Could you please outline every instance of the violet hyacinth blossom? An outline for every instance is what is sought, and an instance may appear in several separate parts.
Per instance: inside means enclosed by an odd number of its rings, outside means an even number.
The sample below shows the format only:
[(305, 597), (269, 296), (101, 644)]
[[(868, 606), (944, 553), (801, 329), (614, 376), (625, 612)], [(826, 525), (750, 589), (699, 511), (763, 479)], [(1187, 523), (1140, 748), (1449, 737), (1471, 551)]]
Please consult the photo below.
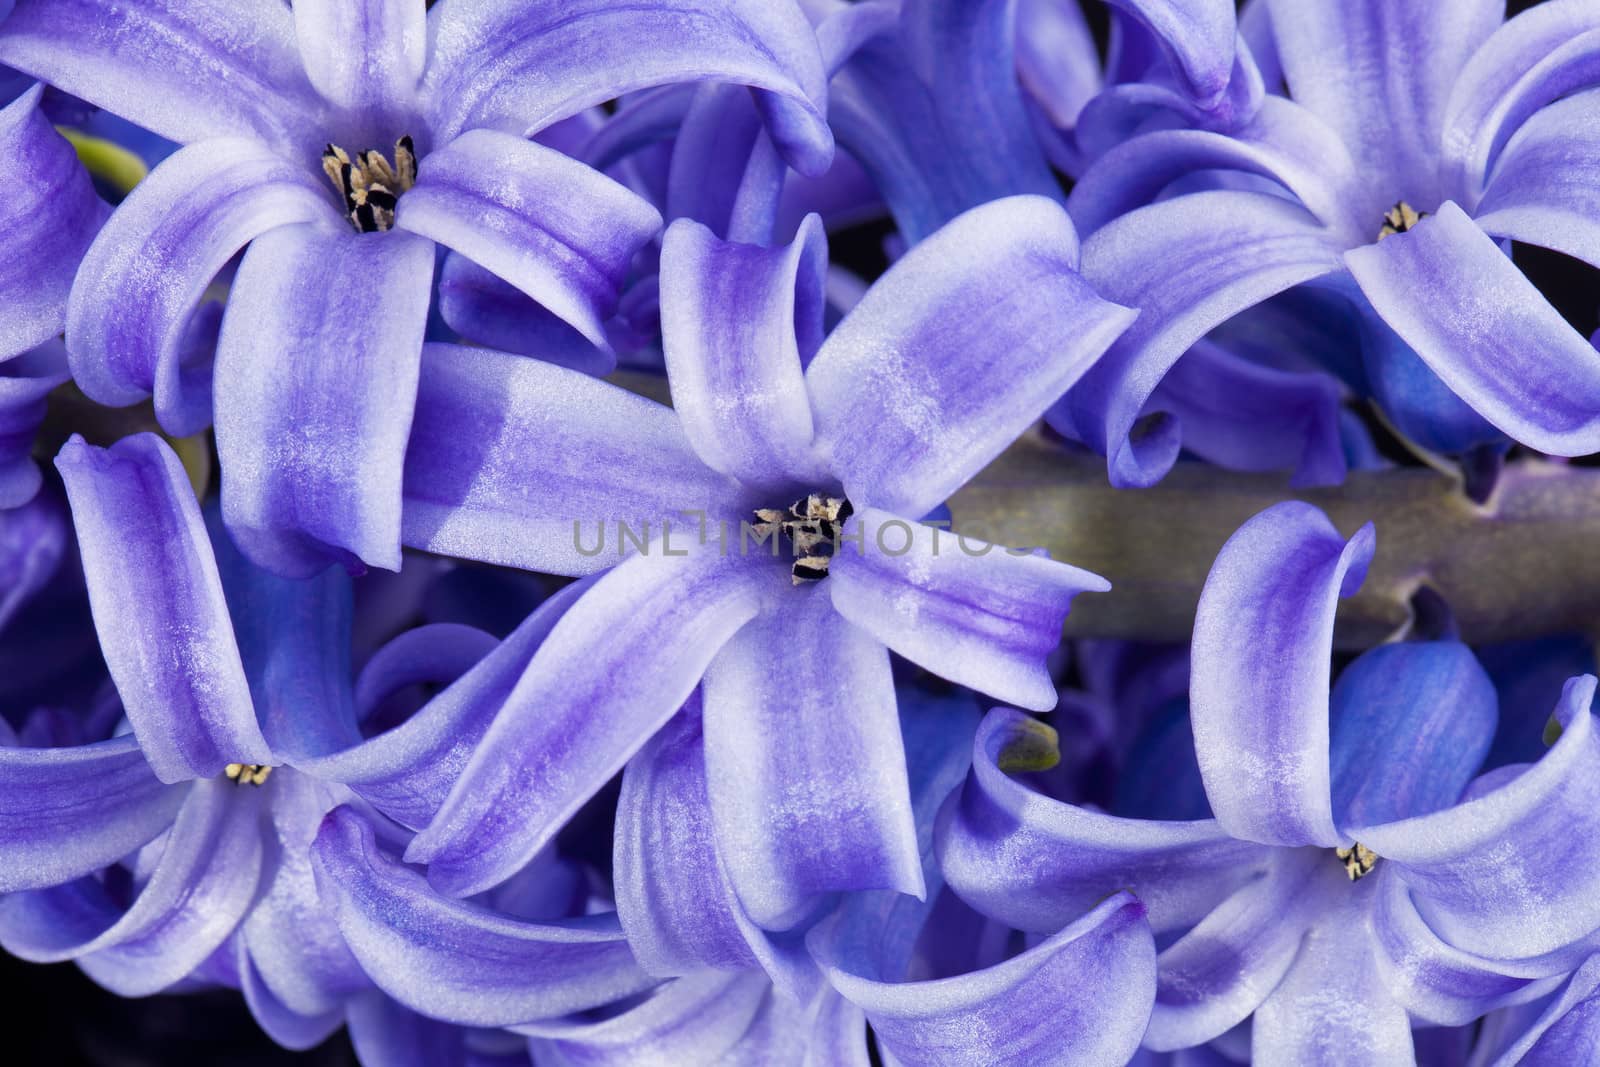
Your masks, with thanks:
[[(216, 522), (210, 535), (178, 459), (157, 436), (142, 433), (103, 450), (73, 439), (57, 458), (73, 509), (99, 641), (132, 732), (67, 748), (0, 747), (0, 945), (37, 962), (74, 958), (99, 983), (125, 996), (148, 995), (190, 976), (207, 977), (208, 960), (228, 945), (230, 983), (239, 984), (262, 1023), (287, 1044), (313, 1044), (339, 1025), (350, 997), (372, 989), (367, 942), (345, 939), (315, 884), (309, 849), (327, 810), (355, 799), (351, 787), (381, 799), (398, 793), (414, 806), (439, 795), (454, 735), (441, 745), (408, 724), (364, 742), (358, 729), (350, 661), (350, 582), (337, 568), (309, 581), (281, 579), (246, 562)], [(525, 993), (526, 1018), (577, 1011), (647, 987), (613, 916), (533, 927), (526, 948), (532, 992)], [(477, 694), (479, 679), (465, 679), (435, 699), (457, 727)], [(121, 860), (134, 868), (131, 886), (96, 874)], [(428, 998), (396, 995), (418, 1009)], [(536, 611), (529, 632), (544, 625)]]
[[(1357, 387), (1375, 397), (1400, 429), (1426, 447), (1451, 452), (1508, 437), (1545, 453), (1574, 457), (1600, 450), (1600, 355), (1555, 310), (1505, 253), (1504, 241), (1534, 243), (1600, 266), (1600, 208), (1592, 178), (1600, 159), (1595, 122), (1600, 16), (1588, 0), (1549, 0), (1505, 22), (1499, 0), (1442, 5), (1422, 0), (1265, 0), (1273, 51), (1260, 59), (1286, 80), (1290, 98), (1267, 97), (1253, 122), (1230, 135), (1194, 129), (1165, 129), (1135, 137), (1100, 159), (1073, 192), (1069, 205), (1085, 234), (1085, 274), (1113, 298), (1142, 309), (1141, 320), (1051, 416), (1060, 427), (1106, 453), (1117, 484), (1148, 485), (1167, 471), (1180, 443), (1171, 420), (1129, 438), (1156, 385), (1183, 353), (1213, 327), (1285, 290), (1314, 280), (1353, 302), (1365, 334)], [(1199, 172), (1232, 170), (1274, 181), (1281, 190), (1212, 189), (1147, 204), (1176, 179)]]
[(69, 142), (54, 129), (41, 106), (42, 86), (33, 85), (0, 108), (0, 230), (6, 234), (6, 266), (0, 270), (0, 509), (26, 503), (39, 490), (40, 474), (31, 454), (34, 435), (45, 413), (45, 396), (68, 378), (67, 358), (58, 338), (65, 321), (68, 296), (77, 266), (109, 212)]
[(752, 85), (779, 144), (802, 170), (826, 166), (832, 140), (819, 114), (825, 86), (811, 28), (789, 0), (672, 0), (658, 3), (446, 0), (427, 12), (423, 0), (273, 0), (116, 3), (105, 0), (22, 0), (0, 27), (0, 59), (186, 146), (140, 183), (91, 250), (75, 283), (67, 328), (73, 375), (88, 396), (122, 406), (152, 394), (168, 432), (190, 434), (213, 420), (211, 365), (179, 360), (183, 329), (217, 272), (248, 245), (233, 283), (215, 361), (215, 424), (224, 478), (224, 518), (248, 555), (280, 572), (305, 576), (335, 561), (398, 568), (402, 463), (433, 276), (435, 241), (497, 273), (598, 344), (632, 256), (660, 228), (658, 213), (614, 181), (523, 136), (618, 95), (662, 82), (707, 77)]
[[(463, 894), (495, 883), (527, 859), (703, 684), (709, 801), (739, 895), (757, 925), (784, 928), (802, 919), (816, 893), (869, 887), (923, 892), (888, 654), (892, 650), (952, 680), (1032, 708), (1056, 702), (1044, 661), (1075, 593), (1107, 588), (1102, 578), (1044, 558), (995, 550), (916, 523), (1004, 448), (1124, 329), (1134, 313), (1101, 300), (1076, 274), (1072, 224), (1057, 204), (1023, 196), (973, 209), (909, 252), (824, 340), (821, 315), (825, 240), (815, 218), (787, 248), (727, 244), (688, 220), (669, 229), (663, 255), (663, 334), (676, 411), (569, 371), (486, 351), (429, 350), (407, 469), (406, 541), (428, 550), (560, 573), (607, 570), (553, 630), (436, 819), (407, 850), (440, 888)], [(589, 544), (597, 525), (627, 527), (650, 543), (627, 557)], [(832, 532), (867, 550), (816, 548)], [(741, 535), (756, 527), (768, 540), (753, 548)], [(477, 438), (456, 432), (467, 423), (489, 427)]]
[(1158, 991), (1145, 1046), (1162, 1051), (1205, 1043), (1251, 1016), (1254, 1063), (1319, 1063), (1317, 1049), (1336, 1048), (1362, 1062), (1410, 1062), (1410, 1015), (1434, 1024), (1463, 1024), (1508, 1001), (1545, 992), (1590, 951), (1600, 919), (1600, 742), (1590, 710), (1597, 680), (1586, 675), (1569, 680), (1556, 712), (1564, 732), (1537, 764), (1502, 766), (1472, 780), (1494, 735), (1496, 692), (1468, 648), (1456, 642), (1419, 642), (1375, 647), (1346, 668), (1329, 696), (1331, 634), (1337, 600), (1359, 586), (1374, 547), (1370, 526), (1346, 542), (1316, 508), (1295, 501), (1272, 507), (1244, 525), (1223, 550), (1206, 584), (1195, 629), (1191, 699), (1195, 746), (1213, 818), (1190, 821), (1129, 820), (1052, 801), (1002, 773), (995, 755), (1028, 720), (1012, 711), (995, 711), (978, 736), (974, 771), (942, 831), (939, 854), (949, 883), (979, 910), (1030, 931), (1052, 932), (1113, 887), (1129, 888), (1146, 903), (1157, 935), (1178, 935), (1158, 957)]

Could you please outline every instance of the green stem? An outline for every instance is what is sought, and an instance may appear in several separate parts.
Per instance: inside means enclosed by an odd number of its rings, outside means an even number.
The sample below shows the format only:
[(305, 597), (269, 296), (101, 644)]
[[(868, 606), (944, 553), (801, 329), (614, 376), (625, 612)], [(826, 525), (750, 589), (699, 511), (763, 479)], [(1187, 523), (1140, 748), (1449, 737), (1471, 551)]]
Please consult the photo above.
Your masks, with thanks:
[(1420, 467), (1352, 474), (1340, 488), (1292, 490), (1284, 477), (1233, 473), (1197, 464), (1181, 464), (1160, 484), (1147, 490), (1117, 490), (1107, 485), (1103, 460), (1070, 455), (1031, 436), (1018, 443), (950, 501), (955, 531), (1003, 544), (1046, 547), (1053, 557), (1102, 574), (1115, 586), (1110, 594), (1084, 596), (1075, 601), (1067, 625), (1068, 636), (1187, 642), (1199, 594), (1218, 549), (1244, 521), (1276, 502), (1299, 498), (1321, 507), (1347, 537), (1369, 520), (1377, 527), (1377, 553), (1360, 593), (1340, 605), (1335, 642), (1340, 649), (1359, 650), (1404, 632), (1411, 622), (1410, 596), (1425, 583), (1441, 594), (1453, 610), (1465, 641), (1488, 643), (1555, 633), (1600, 632), (1600, 471), (1533, 460), (1510, 465), (1487, 505), (1475, 505), (1462, 494), (1457, 479)]

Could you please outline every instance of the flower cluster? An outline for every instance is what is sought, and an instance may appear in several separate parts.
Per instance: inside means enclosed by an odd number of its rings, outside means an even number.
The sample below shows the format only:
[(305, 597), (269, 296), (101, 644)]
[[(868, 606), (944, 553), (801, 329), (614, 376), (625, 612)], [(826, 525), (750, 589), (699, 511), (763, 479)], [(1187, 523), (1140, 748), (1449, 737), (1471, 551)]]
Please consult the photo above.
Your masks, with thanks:
[(1600, 332), (1600, 2), (1463, 0), (812, 0), (0, 0), (0, 729), (0, 947), (25, 961), (69, 961), (122, 997), (230, 988), (278, 1045), (308, 1050), (343, 1029), (364, 1066), (627, 1064), (1582, 1064), (1600, 1050), (1600, 730), (1593, 720), (1600, 607)]

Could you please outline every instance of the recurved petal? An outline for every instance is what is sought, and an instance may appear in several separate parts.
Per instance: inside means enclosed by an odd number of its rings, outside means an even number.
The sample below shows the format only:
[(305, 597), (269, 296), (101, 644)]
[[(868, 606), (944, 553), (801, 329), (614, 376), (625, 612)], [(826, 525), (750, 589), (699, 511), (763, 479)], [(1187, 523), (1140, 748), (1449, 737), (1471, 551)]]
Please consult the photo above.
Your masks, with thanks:
[(706, 226), (681, 218), (666, 232), (661, 257), (662, 344), (675, 408), (692, 445), (707, 465), (745, 484), (761, 486), (804, 480), (817, 473), (810, 452), (814, 421), (803, 368), (822, 342), (827, 245), (819, 217), (809, 216), (792, 242), (774, 249), (721, 241)]
[(835, 613), (825, 588), (794, 590), (774, 610), (743, 627), (712, 660), (705, 673), (705, 760), (708, 794), (719, 845), (732, 882), (752, 920), (769, 929), (787, 929), (805, 916), (823, 893), (889, 888), (921, 898), (925, 892), (889, 656), (882, 644)]
[(1392, 865), (1411, 890), (1419, 913), (1445, 942), (1464, 951), (1500, 959), (1526, 959), (1564, 950), (1600, 927), (1600, 746), (1589, 710), (1597, 683), (1593, 675), (1570, 679), (1555, 712), (1564, 732), (1543, 758), (1490, 790), (1447, 810), (1357, 831), (1361, 841)]
[[(1548, 106), (1530, 118), (1500, 157), (1474, 215), (1478, 226), (1491, 235), (1554, 249), (1600, 268), (1600, 191), (1590, 179), (1600, 165), (1600, 135), (1591, 119), (1600, 105), (1600, 91), (1590, 91)], [(1595, 47), (1600, 49), (1600, 33), (1596, 33)]]
[(411, 828), (420, 829), (432, 819), (550, 630), (589, 584), (575, 582), (546, 601), (513, 632), (401, 725), (339, 752), (297, 762), (298, 769), (322, 779), (344, 783), (386, 815)]
[(101, 650), (143, 751), (162, 782), (218, 775), (228, 763), (273, 763), (272, 754), (260, 732), (217, 567), (193, 491), (179, 460), (156, 435), (140, 433), (101, 450), (74, 436), (56, 458), (70, 499)]
[(1128, 892), (1118, 892), (1051, 937), (1019, 955), (988, 968), (952, 978), (907, 982), (883, 980), (870, 957), (848, 942), (836, 940), (837, 926), (819, 928), (809, 939), (819, 951), (829, 979), (844, 997), (863, 1009), (880, 1043), (901, 1062), (922, 1064), (1093, 1065), (1125, 1062), (1134, 1054), (1144, 1033), (1157, 982), (1154, 945), (1142, 905)]
[(323, 108), (305, 77), (295, 43), (292, 17), (285, 5), (259, 0), (152, 0), (131, 5), (109, 0), (20, 0), (0, 26), (0, 61), (181, 144), (245, 134), (283, 146), (314, 128)]
[(360, 234), (347, 227), (281, 226), (254, 241), (235, 278), (218, 348), (216, 382), (216, 444), (223, 471), (223, 516), (238, 546), (259, 565), (289, 577), (308, 578), (336, 561), (358, 572), (364, 565), (399, 569), (403, 463), (416, 393), (433, 270), (433, 245), (427, 240), (401, 233)]
[(308, 78), (321, 96), (335, 105), (350, 111), (397, 115), (413, 103), (427, 56), (426, 6), (402, 0), (297, 0), (292, 9), (298, 50)]
[(968, 211), (910, 251), (879, 280), (832, 333), (806, 371), (817, 427), (817, 444), (853, 501), (902, 514), (923, 515), (939, 504), (1007, 447), (1089, 368), (1134, 319), (1134, 312), (1104, 300), (1077, 272), (1077, 238), (1064, 209), (1041, 196), (1009, 197)]
[(797, 947), (777, 947), (750, 919), (740, 903), (718, 849), (707, 790), (700, 699), (694, 697), (631, 761), (624, 772), (616, 822), (614, 849), (614, 877), (618, 915), (636, 957), (647, 972), (659, 976), (687, 975), (701, 969), (748, 970), (762, 965), (772, 975), (786, 980), (791, 994), (810, 977), (794, 970), (814, 971)]
[(1333, 624), (1338, 600), (1355, 592), (1364, 578), (1376, 540), (1370, 523), (1347, 542), (1322, 512), (1309, 504), (1293, 501), (1273, 506), (1245, 523), (1222, 548), (1202, 590), (1192, 643), (1191, 712), (1197, 755), (1212, 809), (1232, 836), (1268, 844), (1336, 846), (1348, 843), (1335, 825), (1331, 803), (1329, 704)]
[(839, 614), (895, 651), (937, 675), (1011, 704), (1042, 712), (1054, 706), (1058, 697), (1045, 658), (1058, 647), (1071, 600), (1079, 593), (1108, 591), (1110, 584), (1097, 575), (1029, 552), (1014, 551), (903, 519), (875, 508), (862, 508), (851, 517), (829, 569), (828, 591)]
[(1215, 821), (1173, 822), (1125, 819), (1054, 801), (1007, 776), (997, 763), (1013, 745), (1039, 741), (1040, 724), (1017, 711), (997, 708), (985, 719), (975, 740), (973, 771), (941, 821), (936, 838), (941, 868), (951, 888), (980, 912), (1024, 930), (1055, 933), (1110, 893), (1126, 887), (1148, 907), (1151, 925), (1158, 933), (1191, 926), (1264, 868), (1271, 851), (1253, 843), (1233, 840)]
[(602, 915), (559, 922), (531, 923), (499, 916), (474, 904), (442, 897), (429, 886), (421, 873), (388, 857), (379, 848), (369, 824), (350, 807), (342, 807), (328, 814), (312, 851), (319, 882), (356, 957), (377, 984), (402, 1004), (432, 1017), (466, 1025), (499, 1027), (586, 1010), (641, 991), (655, 982), (638, 968), (614, 916)]
[(538, 0), (509, 8), (492, 0), (457, 0), (431, 16), (432, 53), (425, 79), (435, 126), (444, 137), (475, 126), (497, 126), (508, 120), (535, 131), (567, 116), (645, 88), (682, 81), (717, 80), (749, 85), (757, 91), (773, 135), (797, 169), (812, 174), (827, 167), (833, 141), (823, 118), (827, 81), (814, 33), (797, 5), (756, 0), (665, 0), (645, 6), (623, 0)]
[(615, 353), (596, 346), (571, 326), (510, 283), (458, 253), (449, 253), (444, 260), (439, 279), (439, 311), (446, 323), (462, 337), (486, 347), (531, 357), (599, 377), (616, 368)]
[(481, 129), (468, 131), (425, 157), (414, 188), (399, 199), (395, 227), (427, 237), (464, 255), (508, 281), (601, 348), (607, 345), (603, 323), (615, 310), (632, 258), (660, 230), (660, 216), (650, 204), (617, 182), (586, 165), (541, 144), (498, 131)]
[(662, 555), (659, 547), (631, 558), (597, 581), (556, 625), (509, 696), (433, 822), (409, 845), (407, 860), (430, 864), (429, 879), (443, 891), (464, 896), (502, 881), (536, 854), (585, 801), (604, 785), (689, 696), (723, 643), (759, 611), (762, 585), (781, 578), (776, 568), (720, 556), (708, 545), (683, 558)]
[(1502, 251), (1456, 204), (1447, 202), (1432, 216), (1408, 232), (1350, 252), (1344, 257), (1352, 275), (1378, 313), (1458, 396), (1508, 436), (1541, 452), (1572, 457), (1600, 451), (1600, 353), (1571, 327)]
[[(221, 137), (179, 150), (137, 185), (88, 249), (73, 286), (67, 309), (66, 330), (74, 379), (88, 396), (104, 404), (129, 405), (155, 392), (160, 407), (181, 408), (180, 353), (190, 319), (217, 272), (253, 239), (280, 226), (335, 217), (331, 191), (319, 186), (305, 169), (258, 142), (236, 137)], [(174, 427), (174, 432), (193, 432), (194, 426)]]
[(0, 360), (19, 354), (60, 333), (66, 321), (66, 302), (79, 264), (110, 210), (97, 195), (71, 144), (55, 130), (39, 105), (43, 87), (34, 87), (0, 109), (0, 232), (6, 233), (7, 253), (0, 265)]
[(92, 744), (67, 748), (23, 748), (0, 745), (0, 893), (54, 886), (94, 872), (132, 852), (170, 826), (184, 799), (185, 789), (157, 780), (132, 734)]
[(236, 928), (255, 896), (262, 865), (262, 789), (217, 779), (191, 785), (152, 874), (130, 906), (117, 904), (97, 879), (85, 878), (50, 889), (13, 894), (0, 899), (0, 940), (10, 952), (38, 963), (74, 959), (99, 983), (122, 996), (148, 996), (178, 981), (204, 962)]
[[(552, 573), (587, 574), (616, 565), (623, 556), (622, 529), (643, 542), (658, 532), (664, 519), (673, 522), (680, 547), (695, 540), (696, 519), (682, 516), (697, 511), (717, 519), (747, 517), (736, 508), (737, 485), (706, 467), (694, 453), (677, 417), (665, 406), (574, 371), (483, 349), (429, 344), (426, 349), (405, 473), (404, 537), (407, 545), (443, 554)], [(459, 432), (463, 424), (478, 427), (472, 435)]]
[(1109, 300), (1140, 309), (1139, 317), (1050, 414), (1051, 421), (1106, 455), (1113, 484), (1128, 487), (1149, 485), (1160, 479), (1175, 460), (1180, 441), (1173, 425), (1131, 437), (1158, 383), (1177, 359), (1214, 327), (1288, 288), (1340, 268), (1337, 240), (1302, 209), (1278, 197), (1259, 193), (1219, 190), (1186, 195), (1140, 208), (1101, 228), (1084, 242), (1083, 277)]

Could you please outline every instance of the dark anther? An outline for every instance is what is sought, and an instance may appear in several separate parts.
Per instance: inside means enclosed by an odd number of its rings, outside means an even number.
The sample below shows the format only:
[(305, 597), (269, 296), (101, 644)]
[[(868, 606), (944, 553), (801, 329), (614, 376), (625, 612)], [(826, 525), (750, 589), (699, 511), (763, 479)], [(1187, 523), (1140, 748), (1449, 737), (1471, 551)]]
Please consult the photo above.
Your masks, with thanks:
[(1356, 881), (1370, 873), (1376, 865), (1380, 857), (1371, 849), (1357, 841), (1352, 848), (1337, 848), (1334, 853), (1344, 867), (1351, 881)]
[(763, 535), (780, 534), (789, 541), (796, 557), (791, 569), (792, 584), (820, 581), (828, 576), (831, 558), (845, 524), (853, 513), (853, 507), (847, 499), (813, 493), (793, 503), (786, 509), (756, 509), (754, 529)]
[(1427, 213), (1419, 213), (1402, 199), (1383, 215), (1384, 221), (1377, 237), (1380, 241), (1387, 237), (1407, 232), (1414, 228), (1422, 219), (1427, 217)]
[(384, 232), (392, 227), (399, 197), (416, 183), (417, 163), (412, 139), (405, 135), (396, 142), (393, 166), (382, 153), (373, 148), (361, 153), (353, 161), (343, 149), (331, 144), (326, 146), (322, 157), (323, 169), (343, 199), (347, 214), (359, 232)]

